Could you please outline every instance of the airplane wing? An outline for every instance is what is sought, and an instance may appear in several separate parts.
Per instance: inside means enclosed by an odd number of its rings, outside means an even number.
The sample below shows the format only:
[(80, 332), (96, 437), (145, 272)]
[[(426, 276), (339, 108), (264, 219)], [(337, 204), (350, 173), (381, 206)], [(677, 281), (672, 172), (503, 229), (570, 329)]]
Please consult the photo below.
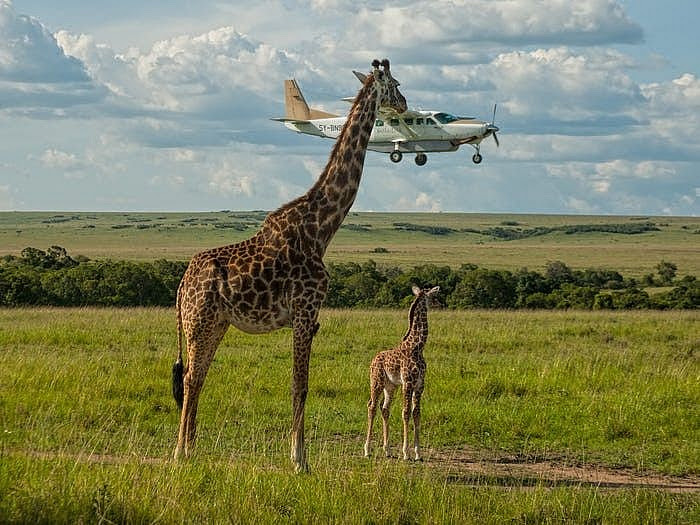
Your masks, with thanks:
[(379, 115), (383, 120), (398, 119), (400, 132), (409, 139), (419, 137), (415, 131), (408, 127), (404, 120), (406, 118), (418, 118), (426, 116), (421, 113), (411, 110), (407, 110), (401, 114), (390, 108), (379, 108)]
[(385, 107), (379, 107), (379, 114), (382, 118), (386, 119), (391, 118), (400, 118), (398, 117), (406, 118), (425, 117), (425, 115), (421, 113), (414, 110), (408, 109), (404, 113), (399, 113), (391, 108)]

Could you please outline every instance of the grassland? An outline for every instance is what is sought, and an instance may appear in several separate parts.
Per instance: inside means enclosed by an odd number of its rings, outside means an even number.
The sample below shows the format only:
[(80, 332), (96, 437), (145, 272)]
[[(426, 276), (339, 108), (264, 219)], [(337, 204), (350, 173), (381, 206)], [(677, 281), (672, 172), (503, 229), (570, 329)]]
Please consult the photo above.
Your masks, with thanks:
[[(680, 275), (700, 275), (700, 217), (640, 217), (415, 213), (351, 213), (334, 239), (326, 256), (328, 262), (350, 261), (363, 262), (370, 258), (382, 263), (407, 267), (428, 263), (456, 266), (469, 262), (489, 268), (514, 270), (524, 266), (534, 270), (542, 270), (548, 261), (561, 260), (574, 269), (601, 268), (616, 270), (631, 278), (654, 272), (655, 265), (662, 259), (676, 263)], [(265, 216), (264, 212), (222, 212), (207, 213), (54, 213), (0, 212), (0, 255), (17, 254), (27, 246), (45, 249), (52, 245), (64, 246), (72, 255), (81, 254), (91, 258), (150, 260), (161, 258), (186, 260), (202, 249), (233, 242), (250, 237)], [(560, 231), (508, 241), (475, 232), (498, 228), (526, 230), (561, 227), (568, 225), (636, 224), (652, 222), (658, 230), (633, 235), (599, 232), (569, 234)], [(449, 228), (453, 231), (443, 235), (397, 229), (397, 223)]]
[[(375, 352), (394, 344), (405, 331), (405, 311), (324, 311), (313, 351), (306, 428), (312, 474), (294, 476), (289, 460), (291, 336), (288, 330), (253, 337), (231, 329), (222, 343), (205, 385), (199, 412), (199, 439), (196, 457), (180, 464), (170, 461), (179, 416), (169, 393), (170, 368), (176, 354), (173, 311), (158, 309), (0, 309), (0, 523), (290, 522), (295, 523), (696, 523), (700, 521), (700, 388), (700, 314), (696, 312), (570, 312), (438, 311), (431, 313), (431, 336), (425, 353), (429, 372), (423, 404), (424, 463), (361, 457), (366, 411), (368, 363)], [(398, 407), (393, 407), (391, 439), (396, 453), (400, 437)], [(590, 478), (570, 476), (576, 469), (593, 474)]]

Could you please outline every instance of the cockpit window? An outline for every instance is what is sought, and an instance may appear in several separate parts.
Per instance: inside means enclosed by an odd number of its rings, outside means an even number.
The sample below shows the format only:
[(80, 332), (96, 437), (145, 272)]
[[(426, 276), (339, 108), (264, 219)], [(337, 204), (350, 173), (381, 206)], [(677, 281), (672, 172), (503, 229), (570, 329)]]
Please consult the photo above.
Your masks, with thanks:
[(378, 119), (375, 122), (375, 126), (379, 127), (384, 125), (384, 122), (382, 120)]
[(413, 125), (413, 118), (405, 118), (404, 120), (407, 125)]
[(391, 119), (390, 120), (390, 125), (395, 127), (399, 125), (399, 121), (398, 118), (393, 118)]
[(433, 116), (441, 123), (446, 124), (459, 120), (459, 117), (446, 113), (437, 113)]

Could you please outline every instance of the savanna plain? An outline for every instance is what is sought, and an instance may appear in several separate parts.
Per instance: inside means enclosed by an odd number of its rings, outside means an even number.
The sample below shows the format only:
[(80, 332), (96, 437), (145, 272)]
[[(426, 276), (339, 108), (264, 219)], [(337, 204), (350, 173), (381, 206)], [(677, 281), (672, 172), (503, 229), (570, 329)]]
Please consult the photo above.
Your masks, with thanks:
[[(426, 356), (428, 368), (422, 406), (423, 462), (399, 460), (401, 426), (398, 402), (392, 409), (390, 436), (392, 458), (382, 456), (377, 425), (371, 459), (363, 458), (362, 446), (366, 429), (369, 363), (375, 352), (395, 345), (406, 331), (406, 310), (322, 310), (321, 328), (314, 342), (306, 416), (306, 434), (311, 474), (295, 475), (289, 459), (291, 331), (252, 336), (230, 329), (218, 351), (200, 399), (197, 449), (192, 459), (172, 462), (179, 415), (170, 393), (170, 370), (177, 353), (174, 309), (0, 308), (0, 523), (11, 523), (623, 523), (700, 523), (700, 313), (696, 311), (566, 311), (432, 310)], [(367, 259), (376, 246), (388, 248), (378, 256), (399, 255), (396, 264), (410, 264), (411, 244), (433, 255), (437, 244), (448, 252), (470, 253), (469, 246), (482, 247), (484, 255), (511, 248), (523, 256), (500, 264), (541, 265), (523, 243), (542, 244), (541, 251), (576, 267), (587, 267), (578, 250), (562, 248), (562, 244), (610, 247), (591, 251), (591, 265), (625, 270), (614, 255), (620, 244), (653, 250), (645, 257), (627, 258), (630, 274), (643, 274), (662, 258), (676, 262), (683, 273), (697, 274), (697, 219), (664, 219), (658, 230), (632, 237), (593, 232), (576, 238), (561, 232), (501, 243), (453, 224), (452, 241), (420, 231), (401, 232), (392, 226), (402, 219), (350, 216), (359, 227), (342, 231), (330, 254), (338, 260)], [(167, 230), (181, 242), (185, 232), (197, 230), (187, 249), (173, 242), (171, 251), (142, 239), (158, 228), (112, 228), (105, 217), (44, 223), (40, 220), (9, 226), (9, 214), (1, 214), (3, 252), (16, 253), (24, 247), (58, 244), (91, 257), (144, 258), (191, 256), (198, 241), (213, 246), (237, 239), (215, 239), (223, 232), (210, 221), (186, 222)], [(511, 227), (533, 219), (493, 216), (470, 219)], [(430, 224), (428, 217), (402, 218), (404, 222)], [(21, 237), (34, 227), (51, 234)], [(80, 232), (102, 235), (102, 241), (81, 238)], [(383, 239), (370, 236), (384, 220)], [(71, 224), (77, 228), (62, 238), (57, 233)], [(582, 221), (542, 216), (542, 221)]]

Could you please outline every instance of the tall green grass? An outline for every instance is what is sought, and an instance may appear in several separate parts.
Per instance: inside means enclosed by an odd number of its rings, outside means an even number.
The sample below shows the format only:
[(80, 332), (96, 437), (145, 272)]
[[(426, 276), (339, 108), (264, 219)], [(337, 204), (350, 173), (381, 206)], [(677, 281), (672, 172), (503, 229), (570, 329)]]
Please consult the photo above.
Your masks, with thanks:
[[(580, 523), (698, 522), (698, 493), (672, 494), (652, 489), (610, 490), (537, 478), (466, 475), (444, 458), (454, 454), (487, 461), (498, 458), (519, 462), (547, 459), (563, 464), (624, 468), (641, 473), (684, 475), (696, 481), (700, 470), (700, 388), (700, 315), (696, 312), (579, 312), (435, 311), (430, 314), (430, 338), (424, 354), (429, 367), (422, 407), (424, 464), (404, 463), (394, 458), (361, 458), (365, 427), (369, 361), (377, 351), (394, 345), (406, 330), (406, 311), (324, 311), (313, 349), (306, 429), (312, 475), (293, 476), (289, 458), (291, 335), (288, 329), (257, 337), (230, 330), (218, 351), (201, 396), (197, 448), (194, 458), (181, 464), (170, 461), (179, 417), (170, 393), (170, 368), (176, 355), (174, 312), (160, 309), (0, 309), (0, 522), (270, 522), (365, 522)], [(395, 455), (401, 439), (399, 409), (393, 408), (391, 438)]]

